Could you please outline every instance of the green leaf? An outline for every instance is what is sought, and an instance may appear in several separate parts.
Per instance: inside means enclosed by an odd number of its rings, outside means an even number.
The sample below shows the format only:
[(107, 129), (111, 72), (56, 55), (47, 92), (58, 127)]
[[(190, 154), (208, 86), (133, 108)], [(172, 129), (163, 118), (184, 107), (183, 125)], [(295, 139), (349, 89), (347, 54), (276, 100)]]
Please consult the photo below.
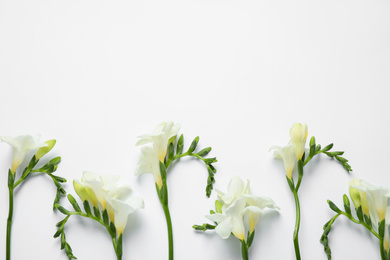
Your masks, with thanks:
[(197, 136), (192, 142), (190, 146), (190, 147), (187, 152), (191, 154), (196, 148), (199, 141), (199, 136)]
[(182, 154), (183, 149), (184, 145), (184, 143), (183, 145), (184, 139), (183, 134), (182, 134), (179, 139), (177, 143), (176, 154)]
[(327, 202), (328, 202), (330, 208), (337, 213), (341, 213), (341, 211), (332, 201), (328, 200)]
[(201, 156), (202, 157), (207, 155), (212, 149), (211, 147), (206, 147), (208, 148), (205, 148), (198, 152), (197, 155)]

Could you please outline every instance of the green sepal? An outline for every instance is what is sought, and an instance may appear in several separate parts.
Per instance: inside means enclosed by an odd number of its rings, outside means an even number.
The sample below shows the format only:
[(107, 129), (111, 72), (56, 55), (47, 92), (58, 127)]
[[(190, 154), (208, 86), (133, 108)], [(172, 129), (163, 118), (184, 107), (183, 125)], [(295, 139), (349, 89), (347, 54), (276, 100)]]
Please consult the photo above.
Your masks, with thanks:
[(88, 201), (86, 199), (83, 203), (84, 209), (88, 216), (92, 216), (90, 205)]
[(217, 200), (216, 199), (215, 204), (216, 212), (218, 213), (222, 213), (222, 207), (223, 205), (221, 201)]
[(372, 222), (370, 217), (365, 214), (364, 214), (363, 218), (364, 216), (364, 222), (370, 227), (372, 227)]
[(379, 222), (378, 229), (379, 236), (382, 238), (384, 238), (385, 230), (385, 219), (383, 219), (383, 220)]
[(76, 212), (81, 212), (81, 210), (77, 202), (74, 197), (70, 194), (68, 194), (67, 197), (69, 201), (72, 205)]
[(351, 211), (349, 198), (348, 198), (346, 194), (344, 194), (343, 197), (344, 206), (345, 212), (349, 215), (351, 215)]
[(65, 250), (67, 255), (69, 259), (69, 260), (74, 259), (78, 259), (72, 254), (72, 250), (69, 244), (67, 242), (65, 245)]
[(112, 222), (110, 222), (110, 227), (109, 225), (112, 234), (115, 238), (116, 235), (116, 228), (114, 223)]
[(292, 180), (293, 179), (290, 179), (286, 174), (286, 178), (291, 191), (294, 192), (295, 189), (294, 184)]
[(100, 212), (99, 208), (98, 208), (94, 206), (93, 209), (95, 217), (99, 218), (100, 220), (101, 218)]
[(183, 149), (184, 145), (184, 143), (183, 145), (184, 139), (183, 135), (182, 133), (177, 143), (176, 154), (182, 154)]
[(210, 210), (210, 214), (215, 214), (217, 213), (213, 210)]
[(328, 200), (327, 202), (328, 202), (330, 208), (337, 213), (341, 213), (341, 211), (332, 201)]
[(191, 154), (196, 148), (199, 141), (199, 136), (197, 136), (192, 142), (187, 152), (187, 153)]
[(108, 213), (106, 208), (103, 212), (102, 217), (103, 215), (103, 221), (106, 226), (110, 225), (109, 224), (109, 218)]
[(47, 146), (39, 148), (36, 154), (36, 158), (39, 159), (41, 158), (46, 154), (55, 146), (56, 142), (56, 140), (54, 139), (50, 140), (49, 140), (45, 142), (47, 145)]
[(316, 147), (316, 152), (319, 152), (321, 149), (321, 145), (319, 143)]
[(36, 160), (36, 156), (34, 155), (31, 159), (27, 168), (30, 170), (32, 170), (34, 166), (38, 163), (39, 160)]
[(11, 169), (9, 169), (8, 174), (8, 188), (12, 188), (11, 187), (13, 188), (14, 184), (14, 176), (15, 178), (14, 173), (13, 175)]
[(50, 160), (49, 163), (56, 165), (58, 165), (61, 161), (61, 157), (59, 156), (57, 157), (56, 157)]
[(247, 247), (249, 248), (252, 244), (254, 239), (255, 231), (254, 229), (252, 233), (251, 234), (248, 230), (247, 243)]
[(159, 164), (160, 171), (163, 183), (164, 182), (166, 182), (166, 168), (164, 164), (160, 161)]
[(119, 235), (116, 246), (116, 253), (117, 257), (121, 259), (122, 253), (123, 255), (123, 248), (122, 250), (123, 244), (122, 239), (122, 235), (123, 234)]
[(364, 220), (362, 208), (360, 205), (358, 209), (356, 209), (356, 214), (360, 222), (363, 222)]
[(208, 148), (205, 148), (198, 152), (197, 155), (201, 156), (202, 157), (207, 155), (212, 149), (211, 147), (206, 147)]

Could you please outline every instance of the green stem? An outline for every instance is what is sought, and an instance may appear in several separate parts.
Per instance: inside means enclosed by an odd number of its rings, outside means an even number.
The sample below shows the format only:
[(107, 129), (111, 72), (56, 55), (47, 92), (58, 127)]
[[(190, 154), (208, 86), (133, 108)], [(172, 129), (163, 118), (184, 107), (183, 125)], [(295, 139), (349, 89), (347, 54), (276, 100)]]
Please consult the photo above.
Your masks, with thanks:
[(8, 180), (9, 198), (9, 213), (7, 221), (7, 225), (6, 242), (6, 260), (10, 260), (11, 258), (11, 231), (13, 214), (13, 210), (14, 198), (13, 200), (14, 192), (14, 176), (10, 170), (9, 172)]
[(381, 260), (386, 260), (384, 247), (383, 246), (383, 238), (379, 238), (379, 244), (380, 248)]
[(242, 247), (241, 245), (242, 258), (244, 260), (249, 260), (248, 253), (248, 247), (246, 242), (244, 238), (243, 240), (240, 240), (241, 242)]
[(169, 248), (169, 260), (173, 260), (173, 239), (172, 224), (169, 210), (168, 205), (162, 205), (163, 207), (164, 212), (166, 219), (168, 232)]
[(299, 230), (300, 224), (300, 208), (298, 195), (297, 193), (297, 189), (293, 192), (296, 208), (296, 220), (295, 225), (293, 238), (294, 242), (295, 253), (296, 255), (296, 259), (299, 260), (301, 259), (299, 246), (298, 237)]

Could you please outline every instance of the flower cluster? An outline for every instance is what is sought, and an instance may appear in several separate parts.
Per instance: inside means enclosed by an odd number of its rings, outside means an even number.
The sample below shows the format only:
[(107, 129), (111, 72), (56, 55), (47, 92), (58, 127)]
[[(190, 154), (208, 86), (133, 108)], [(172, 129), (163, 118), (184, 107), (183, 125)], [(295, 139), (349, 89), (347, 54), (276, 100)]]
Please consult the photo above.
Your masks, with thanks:
[[(181, 126), (174, 125), (174, 123), (170, 121), (171, 122), (164, 122), (157, 126), (154, 130), (152, 134), (144, 135), (137, 137), (139, 138), (136, 144), (136, 146), (142, 145), (140, 157), (135, 171), (135, 175), (145, 174), (146, 173), (152, 173), (154, 176), (156, 185), (161, 189), (162, 185), (162, 178), (160, 170), (160, 162), (164, 163), (169, 143), (172, 137), (175, 138)], [(151, 142), (152, 146), (145, 145), (150, 144)]]
[(349, 191), (351, 199), (357, 211), (361, 210), (365, 217), (364, 217), (369, 224), (372, 225), (377, 232), (380, 233), (379, 228), (384, 222), (384, 231), (383, 246), (387, 253), (390, 247), (389, 240), (390, 208), (388, 204), (390, 194), (390, 190), (386, 188), (374, 186), (361, 179), (354, 178), (349, 185)]
[(99, 208), (104, 212), (106, 209), (111, 221), (115, 225), (118, 235), (122, 234), (127, 222), (128, 216), (138, 209), (144, 207), (144, 201), (140, 198), (128, 198), (131, 192), (130, 186), (126, 185), (119, 187), (117, 186), (117, 182), (121, 176), (117, 175), (109, 176), (110, 175), (100, 176), (91, 172), (86, 171), (83, 174), (81, 181), (74, 180), (73, 184), (76, 192), (84, 204), (87, 201), (91, 203), (94, 208)]
[(267, 197), (254, 196), (251, 189), (249, 179), (246, 183), (237, 176), (236, 176), (231, 179), (226, 193), (217, 190), (219, 200), (216, 201), (216, 213), (214, 214), (206, 215), (207, 218), (217, 223), (215, 230), (218, 235), (223, 239), (227, 239), (231, 233), (240, 240), (245, 240), (245, 233), (246, 235), (244, 220), (246, 215), (248, 215), (249, 225), (249, 234), (253, 234), (260, 215), (264, 213), (264, 208), (279, 209), (273, 200)]
[(305, 151), (305, 147), (307, 136), (308, 136), (307, 125), (303, 125), (299, 123), (295, 123), (290, 130), (290, 139), (289, 143), (285, 146), (281, 147), (282, 146), (274, 146), (270, 149), (274, 152), (273, 154), (276, 159), (282, 159), (284, 163), (285, 170), (288, 178), (292, 180), (292, 172), (295, 166), (297, 160), (301, 160)]
[[(40, 141), (40, 135), (30, 136), (32, 135), (23, 135), (15, 137), (4, 136), (0, 137), (1, 140), (7, 143), (12, 146), (13, 150), (11, 172), (15, 175), (16, 170), (24, 160), (26, 156), (28, 151), (48, 146), (50, 144)], [(44, 154), (42, 149), (39, 153), (37, 151), (37, 159), (40, 159)], [(55, 142), (53, 139), (50, 142), (51, 147), (47, 150), (50, 150), (54, 146)], [(54, 145), (53, 142), (54, 141)]]

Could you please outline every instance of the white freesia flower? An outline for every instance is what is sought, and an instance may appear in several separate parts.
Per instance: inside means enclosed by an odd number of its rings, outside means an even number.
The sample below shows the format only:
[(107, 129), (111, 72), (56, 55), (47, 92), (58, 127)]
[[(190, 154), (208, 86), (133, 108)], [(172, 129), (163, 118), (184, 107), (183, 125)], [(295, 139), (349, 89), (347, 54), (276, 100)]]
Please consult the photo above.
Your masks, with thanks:
[(155, 181), (158, 187), (161, 188), (162, 186), (162, 179), (160, 169), (159, 160), (155, 151), (153, 147), (147, 146), (141, 147), (141, 151), (137, 166), (135, 171), (135, 175), (138, 175), (147, 173), (151, 173), (154, 175)]
[(377, 227), (379, 222), (385, 219), (388, 200), (390, 195), (390, 191), (387, 189), (382, 187), (378, 187), (370, 184), (362, 180), (359, 180), (359, 185), (350, 186), (356, 189), (362, 193), (366, 194), (368, 202), (368, 207), (369, 215), (371, 219), (373, 224)]
[(297, 160), (301, 159), (305, 150), (305, 148), (306, 140), (308, 135), (307, 124), (303, 125), (299, 123), (294, 123), (290, 130), (290, 138), (292, 143), (294, 147), (295, 153)]
[(20, 165), (23, 161), (28, 151), (36, 149), (47, 146), (47, 144), (43, 142), (40, 141), (40, 135), (30, 136), (32, 135), (23, 135), (21, 136), (14, 137), (4, 136), (0, 137), (1, 140), (7, 143), (13, 147), (13, 153), (11, 171), (13, 174), (17, 171), (16, 170)]
[(128, 198), (131, 192), (131, 188), (127, 185), (118, 187), (117, 182), (121, 176), (117, 175), (110, 176), (108, 175), (100, 176), (94, 173), (85, 171), (83, 175), (81, 182), (74, 180), (74, 187), (76, 192), (83, 201), (88, 200), (96, 207), (98, 207), (98, 201), (104, 211), (106, 208), (110, 219), (114, 223), (119, 235), (122, 234), (127, 222), (128, 215), (132, 213), (139, 208), (143, 208), (144, 204), (143, 200), (140, 198)]
[(152, 143), (159, 160), (162, 162), (164, 162), (168, 146), (168, 142), (171, 137), (176, 136), (180, 128), (180, 126), (174, 125), (174, 123), (170, 121), (168, 122), (164, 122), (157, 126), (154, 130), (152, 134), (139, 136), (139, 140), (137, 141), (136, 146), (141, 145)]
[(244, 241), (246, 232), (245, 233), (244, 216), (248, 214), (250, 233), (253, 232), (260, 216), (264, 211), (265, 208), (278, 208), (272, 199), (253, 195), (250, 186), (249, 179), (246, 183), (237, 176), (234, 176), (229, 183), (227, 193), (224, 193), (218, 190), (218, 197), (222, 203), (222, 212), (208, 215), (206, 215), (207, 218), (217, 223), (216, 232), (221, 238), (225, 239), (229, 237), (231, 233), (239, 239)]
[(294, 146), (290, 143), (286, 146), (282, 147), (278, 146), (274, 146), (269, 149), (273, 152), (273, 156), (277, 159), (282, 159), (283, 161), (286, 173), (289, 179), (292, 179), (292, 172), (294, 168), (296, 161), (296, 156)]

